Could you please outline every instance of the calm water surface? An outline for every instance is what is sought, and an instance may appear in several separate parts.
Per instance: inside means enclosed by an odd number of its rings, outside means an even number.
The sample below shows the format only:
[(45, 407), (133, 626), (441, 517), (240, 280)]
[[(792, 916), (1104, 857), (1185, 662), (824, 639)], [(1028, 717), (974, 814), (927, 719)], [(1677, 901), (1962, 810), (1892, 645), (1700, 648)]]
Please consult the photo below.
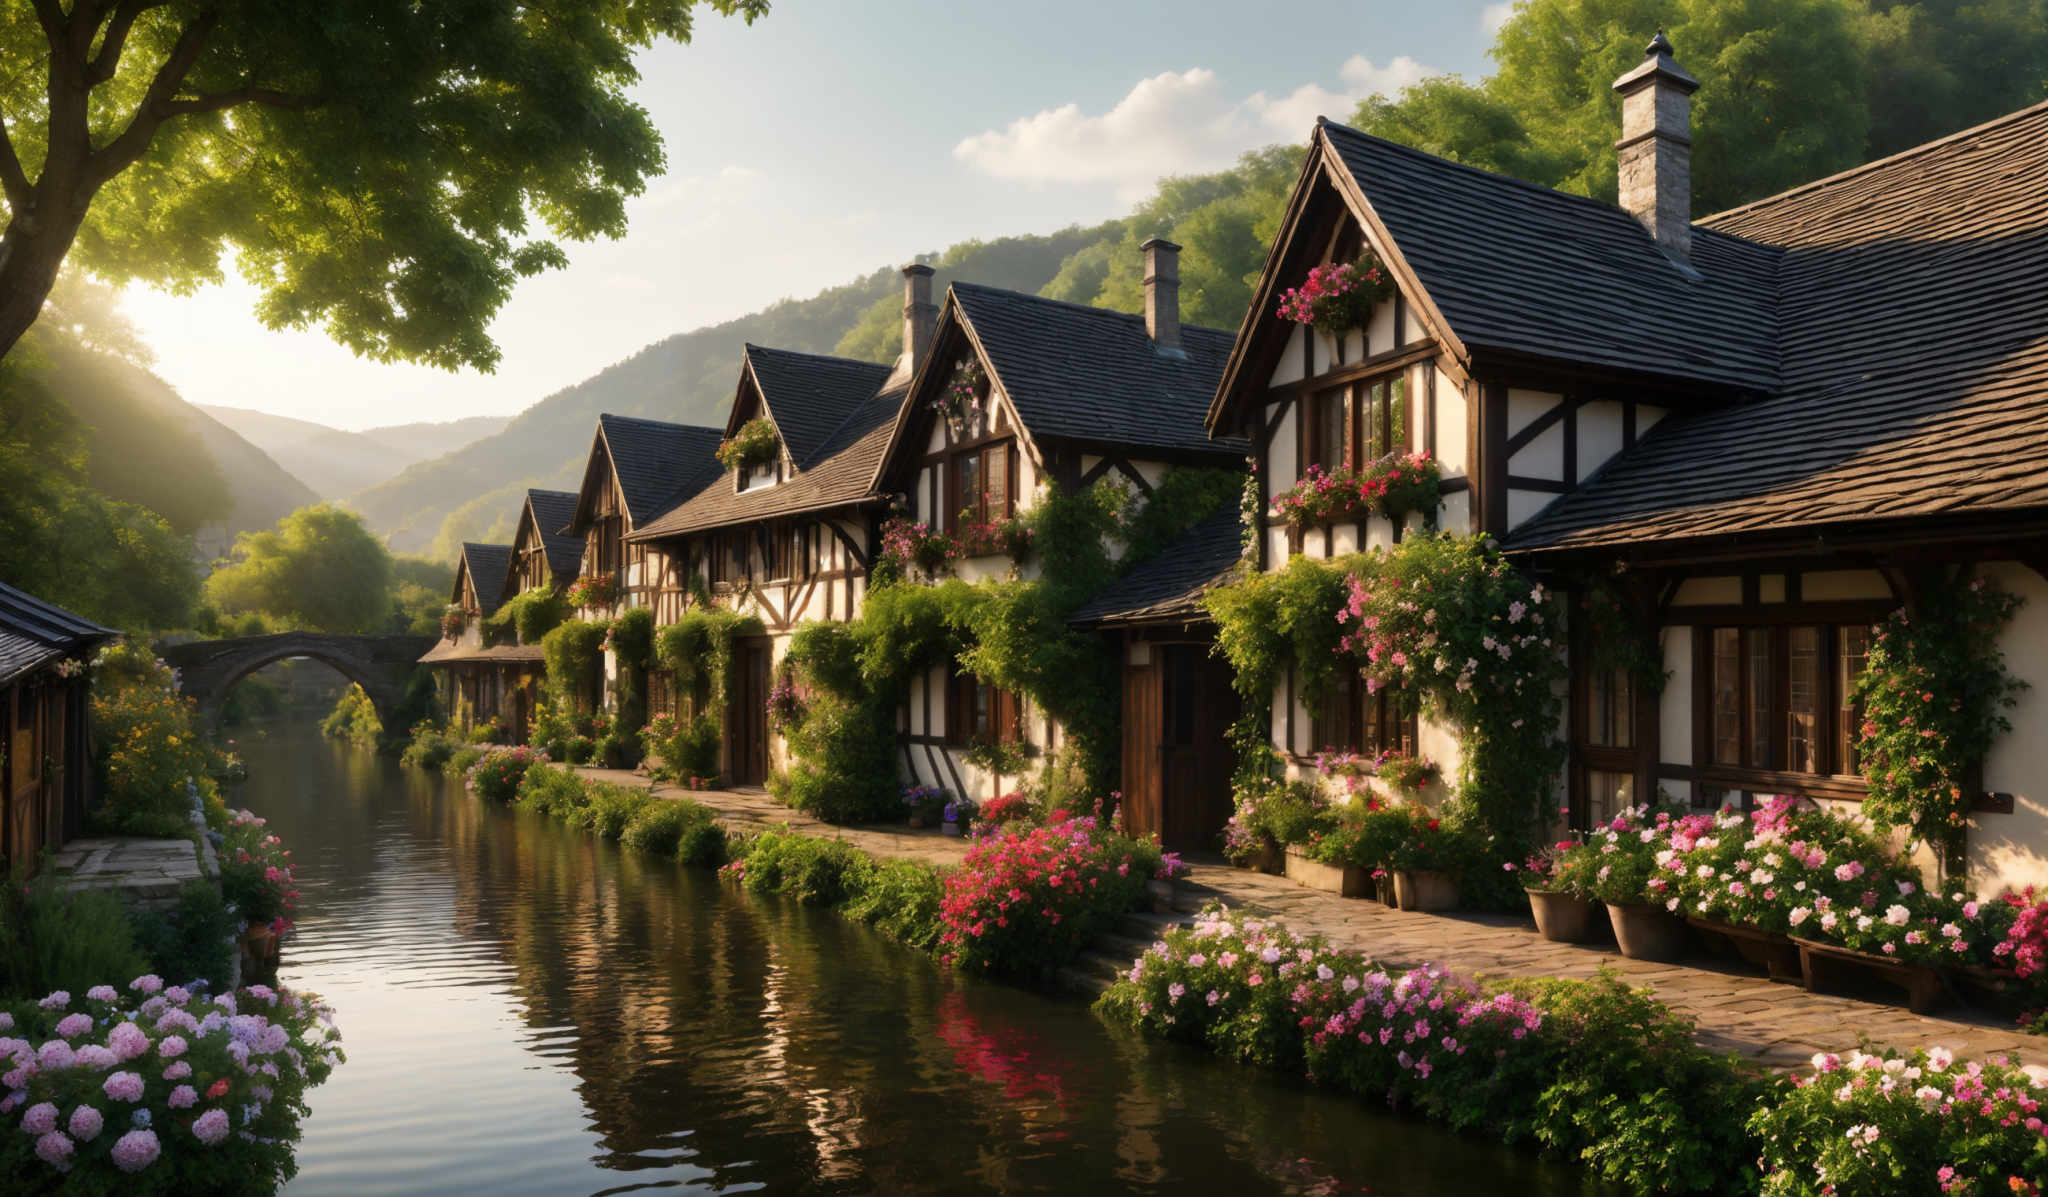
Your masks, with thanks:
[(542, 819), (486, 807), (452, 784), (293, 729), (240, 740), (252, 776), (239, 796), (293, 847), (303, 897), (298, 935), (285, 948), (284, 983), (324, 994), (336, 1007), (349, 1059), (313, 1097), (292, 1194), (605, 1194), (637, 1191), (882, 1193), (1081, 1192), (1449, 1194), (1506, 1191), (1529, 1197), (1586, 1193), (1575, 1173), (1180, 1048), (1144, 1042), (1106, 1027), (1081, 1003), (966, 980), (836, 917), (725, 891), (710, 874), (630, 855)]

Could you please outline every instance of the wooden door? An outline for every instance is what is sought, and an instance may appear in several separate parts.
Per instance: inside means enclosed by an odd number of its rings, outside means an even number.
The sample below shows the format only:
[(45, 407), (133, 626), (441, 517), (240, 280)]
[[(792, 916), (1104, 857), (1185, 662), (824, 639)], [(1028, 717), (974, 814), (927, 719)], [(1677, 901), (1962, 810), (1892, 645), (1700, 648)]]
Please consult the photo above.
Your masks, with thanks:
[(53, 850), (62, 846), (64, 832), (63, 791), (66, 775), (67, 694), (64, 685), (51, 684), (43, 687), (41, 693), (42, 716), (39, 736), (40, 774), (40, 845)]
[(1162, 826), (1162, 813), (1159, 669), (1154, 645), (1130, 642), (1124, 646), (1122, 754), (1123, 807), (1126, 830), (1140, 836), (1160, 833)]
[(1180, 643), (1155, 646), (1159, 678), (1158, 739), (1161, 840), (1170, 848), (1201, 851), (1218, 849), (1219, 837), (1233, 810), (1231, 791), (1232, 753), (1227, 732), (1241, 709), (1227, 665), (1211, 655), (1206, 643)]
[(732, 693), (727, 718), (729, 771), (731, 783), (735, 785), (760, 785), (766, 782), (769, 768), (767, 698), (770, 687), (770, 642), (764, 638), (747, 638), (736, 642)]

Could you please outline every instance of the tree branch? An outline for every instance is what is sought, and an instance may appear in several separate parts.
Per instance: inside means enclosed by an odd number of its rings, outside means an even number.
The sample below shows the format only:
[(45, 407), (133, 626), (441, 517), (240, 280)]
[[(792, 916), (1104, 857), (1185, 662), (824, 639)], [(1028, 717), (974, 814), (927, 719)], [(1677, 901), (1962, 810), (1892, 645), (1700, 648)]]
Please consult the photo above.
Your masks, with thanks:
[(131, 165), (146, 151), (157, 129), (167, 117), (163, 110), (197, 60), (219, 16), (216, 10), (208, 10), (187, 24), (164, 62), (160, 65), (125, 129), (103, 149), (91, 155), (89, 169), (95, 188)]
[(0, 195), (4, 195), (12, 214), (19, 215), (30, 207), (32, 189), (7, 132), (4, 120), (0, 120)]
[(33, 0), (33, 7), (53, 53), (61, 50), (67, 24), (67, 18), (57, 0)]
[(242, 104), (251, 103), (269, 107), (298, 110), (317, 106), (322, 102), (318, 97), (294, 94), (256, 86), (251, 86), (225, 92), (204, 94), (191, 98), (166, 101), (158, 109), (165, 117), (212, 112)]
[(128, 36), (135, 22), (143, 12), (165, 5), (169, 0), (123, 0), (114, 14), (102, 41), (100, 50), (93, 58), (87, 70), (85, 78), (87, 87), (95, 86), (112, 78), (117, 68)]

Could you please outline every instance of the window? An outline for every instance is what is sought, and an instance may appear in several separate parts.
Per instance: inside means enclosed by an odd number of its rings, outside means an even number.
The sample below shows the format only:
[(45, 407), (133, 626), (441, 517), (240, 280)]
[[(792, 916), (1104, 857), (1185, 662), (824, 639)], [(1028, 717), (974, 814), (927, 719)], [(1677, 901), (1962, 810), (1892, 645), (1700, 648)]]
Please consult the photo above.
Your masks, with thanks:
[(1307, 463), (1319, 465), (1327, 472), (1357, 467), (1404, 447), (1406, 393), (1404, 376), (1386, 376), (1314, 394), (1308, 403), (1308, 438), (1304, 459)]
[(1001, 521), (1014, 512), (1015, 455), (1013, 442), (1005, 439), (999, 442), (975, 447), (953, 455), (951, 474), (953, 498), (950, 508), (953, 530), (969, 524)]
[(1021, 740), (1021, 704), (1016, 694), (998, 688), (963, 670), (955, 669), (948, 680), (946, 720), (946, 740), (950, 744), (1009, 743)]
[(774, 579), (800, 579), (810, 575), (810, 547), (812, 542), (813, 526), (806, 524), (787, 524), (770, 529), (768, 542), (769, 578)]
[(1389, 752), (1412, 755), (1417, 752), (1418, 718), (1413, 711), (1405, 710), (1397, 692), (1385, 688), (1372, 692), (1363, 677), (1355, 672), (1341, 671), (1332, 685), (1332, 692), (1311, 720), (1312, 747), (1317, 750), (1349, 751), (1369, 755)]
[(1820, 776), (1850, 776), (1858, 772), (1853, 747), (1860, 716), (1850, 696), (1867, 660), (1870, 633), (1864, 624), (1800, 624), (1774, 627), (1718, 627), (1708, 630), (1707, 688), (1710, 696), (1710, 764), (1722, 770), (1737, 769)]
[(1577, 696), (1579, 716), (1576, 751), (1580, 801), (1575, 812), (1579, 826), (1589, 826), (1608, 821), (1634, 801), (1637, 762), (1636, 699), (1632, 675), (1625, 669), (1587, 669), (1582, 672)]
[(614, 515), (595, 520), (590, 533), (589, 552), (594, 560), (594, 573), (598, 575), (615, 574), (624, 567), (623, 522), (621, 517)]

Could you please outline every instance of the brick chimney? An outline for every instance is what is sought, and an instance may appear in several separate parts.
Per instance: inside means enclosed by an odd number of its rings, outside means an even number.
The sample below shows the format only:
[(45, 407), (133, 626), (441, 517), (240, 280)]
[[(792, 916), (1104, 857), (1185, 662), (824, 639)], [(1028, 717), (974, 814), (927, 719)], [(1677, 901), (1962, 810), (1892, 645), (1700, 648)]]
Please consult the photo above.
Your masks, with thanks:
[(1145, 256), (1144, 278), (1146, 328), (1158, 351), (1179, 356), (1186, 356), (1182, 346), (1178, 299), (1178, 255), (1183, 247), (1155, 235), (1140, 246)]
[(1639, 221), (1671, 257), (1689, 265), (1691, 241), (1690, 198), (1690, 99), (1700, 84), (1675, 63), (1671, 46), (1661, 29), (1647, 47), (1645, 61), (1615, 81), (1613, 87), (1622, 96), (1622, 137), (1616, 144), (1619, 156), (1619, 204)]
[(915, 375), (929, 352), (937, 318), (938, 310), (932, 299), (932, 267), (914, 263), (903, 267), (901, 272), (905, 280), (903, 319), (903, 349), (894, 373), (907, 379)]

